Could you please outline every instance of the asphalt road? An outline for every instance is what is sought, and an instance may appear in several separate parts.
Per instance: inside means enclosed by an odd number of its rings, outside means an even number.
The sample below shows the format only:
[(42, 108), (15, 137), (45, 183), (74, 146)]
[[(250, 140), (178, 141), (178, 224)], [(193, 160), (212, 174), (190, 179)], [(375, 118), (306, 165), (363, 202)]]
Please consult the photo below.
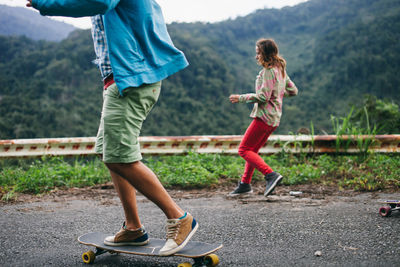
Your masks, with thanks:
[[(391, 217), (382, 218), (378, 213), (380, 199), (400, 199), (400, 194), (375, 194), (367, 193), (351, 196), (292, 197), (283, 193), (266, 199), (262, 196), (256, 194), (246, 199), (225, 199), (224, 192), (187, 198), (190, 193), (175, 194), (180, 206), (190, 211), (198, 220), (200, 227), (193, 239), (198, 241), (222, 243), (224, 246), (218, 253), (221, 262), (219, 266), (400, 266), (400, 212), (395, 212)], [(0, 205), (0, 266), (84, 266), (80, 255), (89, 248), (77, 242), (77, 237), (82, 234), (94, 231), (113, 233), (122, 225), (123, 213), (114, 194), (107, 197), (101, 196), (94, 199), (77, 197), (46, 198), (37, 202)], [(174, 257), (156, 257), (136, 256), (123, 254), (117, 255), (104, 254), (97, 257), (94, 266), (176, 266), (188, 259)], [(139, 200), (140, 213), (143, 223), (151, 236), (163, 238), (165, 234), (165, 219), (161, 211), (153, 204), (142, 197)]]

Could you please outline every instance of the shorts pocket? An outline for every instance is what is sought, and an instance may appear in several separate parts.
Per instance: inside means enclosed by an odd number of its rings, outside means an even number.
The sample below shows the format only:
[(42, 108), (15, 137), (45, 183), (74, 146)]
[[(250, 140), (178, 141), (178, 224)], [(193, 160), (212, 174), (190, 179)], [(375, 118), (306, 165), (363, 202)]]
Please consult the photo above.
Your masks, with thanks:
[(115, 82), (114, 84), (111, 85), (104, 90), (103, 98), (104, 97), (105, 97), (120, 98), (121, 96), (120, 94), (117, 86)]

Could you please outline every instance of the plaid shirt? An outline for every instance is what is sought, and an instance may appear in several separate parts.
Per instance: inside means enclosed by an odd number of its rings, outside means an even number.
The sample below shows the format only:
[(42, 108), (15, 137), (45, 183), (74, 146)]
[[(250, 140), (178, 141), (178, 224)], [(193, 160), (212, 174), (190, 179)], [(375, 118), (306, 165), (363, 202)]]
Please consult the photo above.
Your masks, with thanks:
[(106, 38), (104, 28), (103, 20), (101, 15), (97, 15), (92, 17), (91, 18), (92, 26), (91, 30), (94, 44), (95, 54), (96, 52), (97, 59), (93, 61), (98, 67), (101, 73), (103, 80), (109, 76), (112, 72), (111, 64), (108, 52), (108, 47)]
[(279, 126), (282, 113), (283, 97), (288, 97), (298, 95), (298, 90), (285, 71), (285, 76), (282, 76), (281, 70), (275, 67), (270, 69), (263, 68), (257, 77), (255, 87), (255, 93), (242, 94), (239, 98), (239, 102), (244, 103), (255, 103), (250, 117), (255, 118), (259, 118), (269, 125), (274, 127)]

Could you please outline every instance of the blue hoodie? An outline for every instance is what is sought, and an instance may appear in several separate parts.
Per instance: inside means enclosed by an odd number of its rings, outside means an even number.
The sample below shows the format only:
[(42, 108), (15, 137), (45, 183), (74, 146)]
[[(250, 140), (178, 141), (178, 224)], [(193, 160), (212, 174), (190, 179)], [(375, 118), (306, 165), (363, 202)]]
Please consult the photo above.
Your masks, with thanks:
[(164, 21), (161, 9), (157, 3), (153, 0), (32, 0), (33, 7), (39, 10), (41, 15), (74, 17), (93, 16), (99, 14), (103, 15), (104, 26), (108, 45), (111, 64), (115, 81), (121, 93), (125, 89), (129, 87), (137, 87), (143, 84), (151, 84), (162, 80), (186, 67), (188, 63), (183, 53), (174, 46), (167, 31), (166, 25)]

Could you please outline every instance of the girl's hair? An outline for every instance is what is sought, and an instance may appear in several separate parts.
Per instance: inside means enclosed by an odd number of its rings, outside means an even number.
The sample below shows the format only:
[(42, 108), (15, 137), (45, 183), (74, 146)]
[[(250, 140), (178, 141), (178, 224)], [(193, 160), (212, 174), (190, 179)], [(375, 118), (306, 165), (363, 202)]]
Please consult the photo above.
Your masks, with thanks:
[(257, 58), (260, 64), (261, 65), (266, 68), (278, 67), (281, 71), (283, 78), (285, 75), (286, 63), (285, 59), (280, 56), (279, 53), (278, 47), (274, 40), (272, 39), (261, 39), (257, 41), (256, 46), (258, 49), (258, 53), (259, 53)]

